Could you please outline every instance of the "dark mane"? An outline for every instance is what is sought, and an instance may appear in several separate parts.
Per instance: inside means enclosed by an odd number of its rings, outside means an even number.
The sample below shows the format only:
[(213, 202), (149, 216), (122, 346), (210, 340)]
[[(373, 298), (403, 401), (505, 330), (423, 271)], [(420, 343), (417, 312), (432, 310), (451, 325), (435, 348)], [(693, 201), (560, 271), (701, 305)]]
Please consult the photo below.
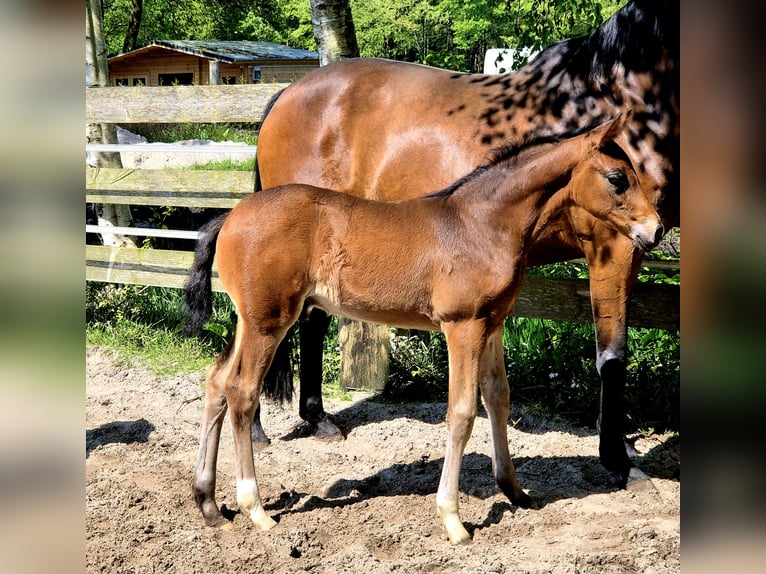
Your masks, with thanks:
[(671, 59), (677, 60), (679, 52), (679, 4), (670, 0), (635, 0), (617, 11), (598, 28), (587, 35), (553, 44), (538, 55), (539, 60), (564, 55), (559, 66), (571, 75), (588, 79), (601, 79), (609, 77), (615, 64), (620, 63), (627, 69), (638, 72), (651, 71), (663, 57), (663, 51), (667, 48)]
[(500, 146), (489, 151), (486, 157), (485, 162), (471, 172), (460, 178), (444, 189), (426, 195), (425, 197), (445, 197), (451, 195), (466, 183), (478, 177), (500, 163), (508, 161), (518, 157), (523, 152), (533, 148), (548, 144), (554, 144), (577, 136), (594, 128), (603, 123), (603, 121), (599, 121), (594, 124), (582, 127), (557, 135), (540, 135), (530, 134), (525, 140), (518, 144), (508, 144)]

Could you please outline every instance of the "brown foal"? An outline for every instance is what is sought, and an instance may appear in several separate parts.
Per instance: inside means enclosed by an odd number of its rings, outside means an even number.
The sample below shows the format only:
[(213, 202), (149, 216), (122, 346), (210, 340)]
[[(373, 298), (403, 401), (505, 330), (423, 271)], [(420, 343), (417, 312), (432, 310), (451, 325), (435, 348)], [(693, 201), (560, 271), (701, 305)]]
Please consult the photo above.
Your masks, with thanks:
[(509, 389), (502, 358), (502, 323), (514, 305), (525, 272), (527, 252), (535, 237), (562, 208), (578, 207), (632, 240), (641, 249), (653, 248), (664, 232), (651, 192), (641, 188), (636, 172), (624, 150), (626, 116), (619, 117), (565, 139), (537, 139), (515, 149), (496, 152), (488, 162), (442, 191), (421, 198), (392, 202), (375, 201), (301, 184), (273, 188), (248, 196), (227, 215), (211, 222), (201, 234), (187, 291), (192, 321), (199, 326), (209, 316), (211, 263), (215, 253), (221, 282), (236, 307), (239, 318), (234, 338), (208, 372), (199, 456), (193, 482), (194, 495), (208, 525), (227, 525), (214, 499), (218, 445), (224, 414), (230, 408), (236, 456), (237, 502), (260, 530), (276, 525), (263, 509), (255, 475), (250, 429), (264, 378), (280, 341), (305, 308), (318, 307), (329, 313), (364, 321), (445, 332), (449, 355), (448, 444), (435, 503), (452, 545), (470, 540), (458, 514), (458, 484), (462, 458), (477, 412), (476, 392), (480, 392), (492, 426), (494, 480), (513, 503), (527, 507), (530, 499), (518, 483), (508, 447)]

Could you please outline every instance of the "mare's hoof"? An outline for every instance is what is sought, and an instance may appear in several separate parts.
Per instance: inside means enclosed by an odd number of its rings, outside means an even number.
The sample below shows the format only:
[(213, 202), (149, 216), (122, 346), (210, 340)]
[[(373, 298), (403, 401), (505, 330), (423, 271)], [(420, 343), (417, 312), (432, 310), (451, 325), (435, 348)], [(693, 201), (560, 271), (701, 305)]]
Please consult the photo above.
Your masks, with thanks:
[(326, 414), (319, 421), (315, 423), (314, 428), (313, 437), (325, 441), (341, 441), (346, 439), (341, 431), (330, 419)]
[(534, 509), (538, 508), (537, 502), (526, 494), (522, 492), (521, 494), (514, 496), (511, 500), (515, 505), (521, 508), (528, 509)]
[(655, 486), (649, 477), (639, 469), (636, 467), (631, 467), (627, 479), (625, 486), (625, 489), (632, 492), (656, 492), (657, 490)]
[(258, 425), (254, 425), (251, 432), (251, 439), (254, 445), (254, 447), (258, 444), (263, 445), (258, 448), (258, 452), (267, 446), (270, 445), (271, 441), (265, 433), (262, 427)]
[(253, 439), (253, 450), (256, 454), (264, 450), (271, 445), (271, 441), (268, 439), (262, 441)]

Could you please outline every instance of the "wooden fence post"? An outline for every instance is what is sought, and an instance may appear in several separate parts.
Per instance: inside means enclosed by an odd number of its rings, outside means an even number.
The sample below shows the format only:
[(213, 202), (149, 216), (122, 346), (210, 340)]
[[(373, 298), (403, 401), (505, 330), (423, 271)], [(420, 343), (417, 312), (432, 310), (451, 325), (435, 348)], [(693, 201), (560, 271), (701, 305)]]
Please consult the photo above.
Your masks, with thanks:
[(344, 390), (355, 389), (362, 389), (372, 391), (383, 391), (388, 376), (391, 344), (390, 339), (389, 328), (383, 325), (364, 323), (340, 318), (339, 323), (339, 344), (341, 356), (339, 383)]
[(209, 60), (209, 85), (220, 85), (220, 62), (216, 60)]

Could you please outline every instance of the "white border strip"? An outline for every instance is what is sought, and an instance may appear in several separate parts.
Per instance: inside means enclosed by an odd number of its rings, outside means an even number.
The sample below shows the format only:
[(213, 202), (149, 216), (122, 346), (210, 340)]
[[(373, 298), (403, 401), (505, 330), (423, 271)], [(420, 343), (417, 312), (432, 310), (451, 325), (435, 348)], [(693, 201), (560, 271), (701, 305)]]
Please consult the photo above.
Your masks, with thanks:
[(150, 228), (106, 226), (86, 225), (86, 233), (110, 234), (116, 235), (142, 236), (168, 238), (187, 239), (197, 240), (199, 236), (199, 232), (195, 231), (171, 230), (156, 229)]

